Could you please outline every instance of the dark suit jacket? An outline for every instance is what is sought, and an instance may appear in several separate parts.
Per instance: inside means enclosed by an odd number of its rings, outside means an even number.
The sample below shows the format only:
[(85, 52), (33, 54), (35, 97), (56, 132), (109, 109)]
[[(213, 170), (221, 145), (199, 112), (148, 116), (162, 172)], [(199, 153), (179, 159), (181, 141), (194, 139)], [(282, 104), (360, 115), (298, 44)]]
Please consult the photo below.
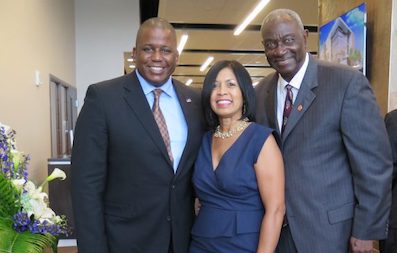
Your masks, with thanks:
[(186, 145), (176, 174), (174, 174), (165, 146), (149, 105), (146, 99), (135, 73), (135, 72), (115, 79), (92, 85), (88, 88), (84, 105), (77, 120), (72, 157), (72, 194), (77, 233), (79, 253), (106, 253), (110, 252), (121, 253), (168, 253), (171, 236), (174, 253), (187, 253), (190, 236), (190, 231), (193, 219), (193, 198), (191, 180), (192, 170), (196, 155), (199, 148), (204, 125), (202, 121), (199, 94), (177, 81), (173, 81), (188, 127), (188, 136)]
[(286, 185), (286, 213), (294, 241), (299, 252), (348, 252), (349, 237), (352, 235), (360, 239), (380, 239), (386, 237), (386, 226), (390, 205), (390, 191), (392, 170), (391, 153), (384, 124), (368, 80), (360, 73), (347, 67), (318, 61), (310, 56), (309, 64), (282, 137), (277, 125), (276, 108), (276, 92), (278, 76), (276, 73), (268, 76), (257, 86), (257, 121), (278, 130), (276, 136), (284, 158)]
[(394, 229), (397, 229), (397, 176), (397, 121), (397, 110), (394, 110), (385, 115), (385, 120), (386, 128), (388, 133), (393, 155), (393, 173), (392, 194), (392, 204), (390, 216), (389, 226)]

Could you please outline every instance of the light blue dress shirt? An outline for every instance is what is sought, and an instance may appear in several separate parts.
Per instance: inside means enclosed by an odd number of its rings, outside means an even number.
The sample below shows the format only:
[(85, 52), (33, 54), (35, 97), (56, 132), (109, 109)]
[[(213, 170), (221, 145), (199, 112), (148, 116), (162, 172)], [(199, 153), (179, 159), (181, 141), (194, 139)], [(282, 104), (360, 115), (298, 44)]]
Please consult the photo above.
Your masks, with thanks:
[(176, 172), (184, 149), (186, 144), (188, 131), (187, 124), (180, 104), (175, 90), (173, 86), (171, 76), (161, 87), (157, 87), (147, 82), (139, 73), (137, 69), (136, 72), (139, 81), (147, 100), (150, 107), (152, 108), (154, 100), (154, 95), (153, 90), (157, 88), (161, 88), (163, 92), (161, 94), (159, 101), (159, 105), (165, 119), (170, 138), (171, 151), (173, 156), (174, 161), (173, 165), (174, 173)]

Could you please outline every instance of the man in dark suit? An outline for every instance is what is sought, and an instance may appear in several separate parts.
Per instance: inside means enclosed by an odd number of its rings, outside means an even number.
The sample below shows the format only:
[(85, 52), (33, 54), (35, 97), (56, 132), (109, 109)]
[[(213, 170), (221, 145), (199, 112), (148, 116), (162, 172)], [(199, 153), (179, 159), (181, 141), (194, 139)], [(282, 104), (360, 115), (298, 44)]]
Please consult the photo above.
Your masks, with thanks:
[(187, 253), (190, 237), (190, 231), (194, 215), (191, 179), (192, 169), (202, 136), (203, 126), (199, 94), (170, 77), (175, 69), (178, 55), (175, 29), (165, 19), (153, 18), (144, 22), (139, 29), (133, 54), (137, 69), (130, 74), (92, 85), (88, 88), (84, 104), (76, 124), (75, 139), (72, 156), (72, 194), (79, 253), (170, 253)]
[(379, 109), (368, 81), (363, 74), (348, 67), (319, 61), (306, 52), (306, 48), (308, 32), (304, 28), (300, 17), (294, 11), (284, 9), (272, 11), (264, 20), (261, 29), (265, 53), (269, 63), (277, 72), (264, 78), (257, 87), (257, 121), (276, 129), (276, 136), (284, 157), (286, 182), (286, 224), (283, 228), (277, 250), (282, 253), (297, 252), (319, 252), (323, 253), (348, 252), (349, 244), (352, 252), (371, 252), (374, 240), (385, 238), (387, 231), (387, 222), (390, 206), (390, 195), (392, 170), (391, 153), (384, 124)]
[(397, 172), (397, 110), (394, 110), (386, 114), (385, 119), (386, 128), (388, 133), (389, 139), (391, 146), (393, 158), (393, 172), (392, 195), (392, 203), (390, 215), (389, 220), (389, 228), (388, 235), (387, 239), (381, 242), (380, 245), (381, 253), (393, 253), (397, 252), (397, 185), (397, 176), (396, 178)]

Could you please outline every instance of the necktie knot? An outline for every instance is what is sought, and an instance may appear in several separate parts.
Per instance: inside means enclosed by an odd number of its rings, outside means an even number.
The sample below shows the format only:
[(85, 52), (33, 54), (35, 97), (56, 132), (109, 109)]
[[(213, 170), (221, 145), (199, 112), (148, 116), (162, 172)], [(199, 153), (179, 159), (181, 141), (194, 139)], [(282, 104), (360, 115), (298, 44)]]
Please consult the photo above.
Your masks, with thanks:
[(153, 90), (154, 94), (154, 105), (152, 109), (153, 111), (158, 109), (159, 107), (159, 99), (162, 92), (162, 90), (158, 88), (157, 88)]

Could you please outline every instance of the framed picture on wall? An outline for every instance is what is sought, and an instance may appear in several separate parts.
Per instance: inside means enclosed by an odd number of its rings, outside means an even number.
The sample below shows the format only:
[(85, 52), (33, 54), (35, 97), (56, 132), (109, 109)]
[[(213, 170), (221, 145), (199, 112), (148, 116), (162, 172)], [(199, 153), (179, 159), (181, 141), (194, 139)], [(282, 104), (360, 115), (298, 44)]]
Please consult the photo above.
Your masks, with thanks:
[(366, 71), (366, 21), (367, 19), (366, 4), (364, 3), (334, 19), (320, 27), (319, 38), (320, 36), (319, 55), (319, 59), (344, 64), (352, 67), (360, 71), (365, 75)]

